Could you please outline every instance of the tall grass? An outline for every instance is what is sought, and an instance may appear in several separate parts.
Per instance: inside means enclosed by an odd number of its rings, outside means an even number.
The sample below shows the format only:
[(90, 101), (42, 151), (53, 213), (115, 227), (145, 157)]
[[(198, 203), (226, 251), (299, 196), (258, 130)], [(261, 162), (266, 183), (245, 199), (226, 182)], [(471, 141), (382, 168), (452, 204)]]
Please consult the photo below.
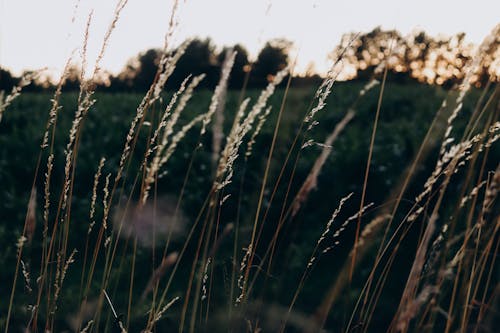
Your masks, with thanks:
[[(60, 331), (69, 329), (82, 332), (134, 331), (227, 331), (334, 332), (493, 331), (498, 309), (498, 270), (500, 166), (497, 141), (500, 136), (498, 83), (489, 83), (476, 99), (470, 80), (488, 48), (500, 38), (500, 25), (487, 37), (470, 64), (462, 86), (449, 91), (412, 157), (404, 164), (388, 192), (372, 185), (374, 160), (382, 154), (376, 143), (381, 131), (390, 138), (392, 130), (380, 127), (385, 97), (392, 89), (382, 64), (371, 81), (352, 93), (355, 97), (339, 116), (322, 115), (332, 101), (341, 59), (336, 60), (321, 86), (301, 104), (290, 101), (301, 92), (293, 89), (293, 64), (277, 73), (261, 93), (229, 103), (227, 86), (236, 53), (228, 52), (219, 81), (205, 108), (193, 107), (198, 85), (205, 76), (187, 77), (175, 93), (166, 94), (163, 89), (189, 42), (170, 52), (170, 42), (175, 24), (175, 4), (155, 80), (134, 109), (127, 128), (104, 124), (105, 136), (119, 137), (120, 146), (90, 160), (79, 155), (81, 150), (102, 152), (99, 145), (87, 147), (97, 133), (93, 119), (105, 121), (93, 84), (114, 28), (127, 1), (119, 1), (94, 67), (89, 73), (86, 62), (87, 32), (82, 47), (82, 74), (82, 83), (76, 99), (72, 121), (60, 113), (69, 61), (50, 102), (25, 211), (24, 225), (14, 225), (20, 236), (4, 246), (15, 251), (4, 268), (11, 281), (2, 287), (0, 322), (5, 331)], [(336, 199), (325, 186), (329, 159), (349, 159), (332, 153), (355, 121), (365, 124), (355, 139), (364, 155), (356, 161), (363, 166), (352, 188), (337, 189), (345, 195)], [(0, 104), (0, 120), (31, 78), (27, 77)], [(370, 99), (377, 100), (367, 119), (363, 119), (357, 108)], [(475, 103), (471, 113), (463, 111), (466, 98)], [(315, 224), (306, 217), (331, 216)], [(349, 170), (334, 170), (337, 177), (347, 177)], [(326, 122), (330, 130), (321, 132), (321, 122)], [(35, 228), (40, 215), (44, 226)], [(0, 126), (4, 126), (11, 118), (5, 116)], [(87, 31), (93, 21), (89, 15)]]

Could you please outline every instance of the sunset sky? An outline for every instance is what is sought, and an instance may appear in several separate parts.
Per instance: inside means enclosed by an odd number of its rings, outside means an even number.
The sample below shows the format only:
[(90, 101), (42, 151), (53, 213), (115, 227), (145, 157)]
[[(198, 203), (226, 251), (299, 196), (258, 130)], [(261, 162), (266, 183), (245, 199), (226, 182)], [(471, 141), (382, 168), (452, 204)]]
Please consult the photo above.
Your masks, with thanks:
[[(304, 70), (310, 62), (315, 62), (318, 72), (324, 72), (328, 65), (327, 54), (339, 41), (342, 34), (351, 31), (369, 31), (380, 24), (384, 29), (399, 29), (404, 35), (415, 29), (423, 29), (434, 36), (440, 33), (449, 35), (464, 31), (468, 40), (477, 43), (499, 22), (500, 0), (475, 0), (472, 7), (469, 1), (428, 0), (410, 1), (387, 0), (381, 1), (353, 1), (246, 0), (181, 0), (175, 39), (176, 44), (189, 36), (211, 37), (217, 46), (241, 43), (247, 47), (251, 56), (255, 56), (266, 41), (280, 36), (294, 41), (299, 54), (299, 70)], [(89, 13), (93, 8), (94, 12), (89, 43), (89, 60), (94, 59), (102, 42), (104, 33), (112, 17), (116, 1), (108, 0), (43, 0), (0, 0), (0, 66), (8, 68), (18, 74), (25, 68), (39, 68), (47, 66), (55, 74), (61, 69), (72, 50), (82, 45), (84, 27)], [(128, 60), (142, 50), (162, 46), (173, 2), (169, 0), (129, 0), (114, 32), (102, 64), (104, 68), (114, 73), (119, 72)]]

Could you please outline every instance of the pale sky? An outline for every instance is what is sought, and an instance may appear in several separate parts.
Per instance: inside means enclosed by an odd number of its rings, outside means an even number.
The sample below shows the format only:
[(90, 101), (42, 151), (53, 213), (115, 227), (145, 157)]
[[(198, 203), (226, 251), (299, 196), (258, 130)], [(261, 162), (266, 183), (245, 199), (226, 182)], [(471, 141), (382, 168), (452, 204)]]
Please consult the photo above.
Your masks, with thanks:
[[(423, 29), (432, 35), (443, 34), (450, 35), (461, 31), (466, 32), (468, 41), (479, 43), (500, 20), (500, 0), (421, 0), (415, 1), (391, 0), (213, 0), (180, 0), (179, 22), (175, 36), (175, 44), (190, 36), (211, 37), (217, 46), (243, 43), (254, 58), (266, 41), (273, 38), (283, 37), (294, 41), (298, 51), (299, 70), (304, 70), (312, 60), (321, 73), (328, 68), (327, 55), (339, 41), (343, 33), (353, 31), (368, 32), (379, 24), (385, 29), (396, 29), (406, 35), (414, 29)], [(88, 49), (89, 65), (98, 53), (105, 32), (113, 16), (116, 0), (4, 0), (0, 0), (0, 66), (8, 68), (18, 74), (25, 68), (49, 67), (55, 73), (61, 70), (72, 50), (82, 45), (84, 27), (90, 10), (94, 10)], [(172, 6), (172, 0), (129, 0), (114, 31), (101, 66), (114, 73), (119, 72), (130, 58), (149, 48), (162, 46)]]

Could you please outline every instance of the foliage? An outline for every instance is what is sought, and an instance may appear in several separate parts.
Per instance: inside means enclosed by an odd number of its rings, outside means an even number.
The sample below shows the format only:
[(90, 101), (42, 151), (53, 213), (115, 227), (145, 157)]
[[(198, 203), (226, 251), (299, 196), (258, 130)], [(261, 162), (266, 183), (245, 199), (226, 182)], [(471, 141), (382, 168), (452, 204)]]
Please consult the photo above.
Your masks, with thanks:
[[(362, 79), (370, 76), (383, 59), (389, 57), (388, 65), (392, 73), (400, 77), (410, 76), (418, 81), (430, 84), (444, 85), (450, 87), (463, 81), (466, 69), (466, 64), (470, 62), (473, 56), (473, 45), (465, 41), (465, 34), (461, 33), (447, 37), (443, 36), (435, 37), (429, 35), (423, 31), (415, 31), (407, 36), (402, 36), (397, 30), (383, 30), (379, 27), (367, 33), (352, 33), (344, 34), (340, 43), (329, 57), (336, 59), (342, 55), (349, 71), (344, 74), (351, 78), (357, 77)], [(482, 54), (485, 59), (481, 68), (477, 68), (473, 82), (479, 85), (483, 85), (490, 80), (498, 80), (498, 66), (495, 62), (500, 52), (498, 40), (487, 47)]]

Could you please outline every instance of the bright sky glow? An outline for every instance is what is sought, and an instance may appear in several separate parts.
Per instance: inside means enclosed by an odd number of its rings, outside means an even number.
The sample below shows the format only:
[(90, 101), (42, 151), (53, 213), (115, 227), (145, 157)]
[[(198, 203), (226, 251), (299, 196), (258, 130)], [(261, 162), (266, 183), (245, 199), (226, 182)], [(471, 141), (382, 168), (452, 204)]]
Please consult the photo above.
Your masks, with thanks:
[[(385, 0), (374, 1), (370, 0), (343, 1), (327, 0), (181, 0), (175, 44), (190, 36), (209, 37), (219, 46), (242, 43), (254, 57), (266, 41), (280, 36), (294, 41), (298, 51), (299, 71), (303, 71), (309, 63), (315, 62), (317, 71), (324, 72), (328, 67), (327, 54), (339, 41), (342, 34), (351, 31), (369, 31), (379, 24), (385, 29), (399, 29), (404, 35), (419, 27), (432, 35), (443, 34), (450, 35), (461, 31), (466, 32), (468, 41), (479, 43), (499, 21), (500, 1), (488, 0), (463, 1), (459, 0), (421, 0), (417, 1)], [(94, 10), (88, 49), (90, 66), (100, 48), (104, 34), (111, 20), (116, 0), (81, 0), (76, 11), (74, 6), (79, 2), (74, 0), (0, 0), (0, 66), (9, 68), (18, 74), (24, 69), (48, 67), (55, 73), (61, 70), (72, 50), (82, 45), (84, 27), (90, 10)], [(162, 46), (172, 6), (172, 0), (130, 0), (121, 16), (102, 63), (102, 67), (114, 73), (119, 72), (129, 58), (149, 48)]]

